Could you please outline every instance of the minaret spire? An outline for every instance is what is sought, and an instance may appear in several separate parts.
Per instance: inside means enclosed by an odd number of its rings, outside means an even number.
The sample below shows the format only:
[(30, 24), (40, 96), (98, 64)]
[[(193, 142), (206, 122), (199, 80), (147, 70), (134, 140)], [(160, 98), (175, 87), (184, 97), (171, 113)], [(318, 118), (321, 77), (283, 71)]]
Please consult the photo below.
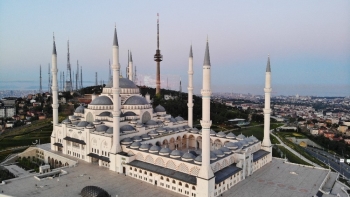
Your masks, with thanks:
[[(272, 153), (272, 148), (270, 138), (270, 117), (271, 113), (270, 104), (272, 88), (271, 87), (271, 73), (270, 58), (268, 54), (268, 57), (266, 69), (265, 88), (264, 87), (265, 97), (265, 106), (263, 110), (264, 114), (264, 136), (262, 144), (262, 149), (263, 149), (269, 152)], [(268, 160), (271, 160), (271, 155), (270, 153), (270, 157), (268, 157)]]
[(190, 47), (189, 59), (188, 76), (188, 104), (187, 102), (188, 110), (188, 126), (191, 128), (193, 128), (193, 105), (194, 107), (193, 100), (193, 73), (194, 75), (193, 68), (193, 60), (192, 43)]
[(128, 56), (129, 61), (128, 72), (128, 76), (129, 80), (134, 81), (133, 66), (132, 54), (130, 50), (130, 56)]
[(212, 196), (213, 192), (213, 189), (215, 185), (215, 179), (213, 171), (210, 164), (210, 128), (212, 124), (210, 117), (210, 101), (212, 92), (211, 91), (211, 68), (209, 50), (209, 45), (207, 41), (203, 66), (203, 86), (201, 91), (202, 99), (202, 119), (200, 123), (202, 127), (202, 161), (200, 170), (198, 176), (197, 181), (197, 185), (200, 185), (200, 188), (198, 188), (199, 196)]
[(53, 131), (51, 137), (51, 150), (55, 150), (56, 151), (58, 150), (57, 146), (52, 145), (57, 142), (58, 142), (58, 139), (56, 137), (56, 127), (58, 124), (58, 106), (59, 108), (58, 99), (58, 91), (57, 72), (58, 72), (57, 65), (57, 56), (55, 42), (55, 38), (53, 35), (53, 44), (52, 63), (52, 95), (53, 121)]
[(161, 54), (159, 47), (159, 15), (157, 12), (157, 48), (155, 56), (154, 54), (154, 59), (157, 63), (156, 81), (156, 95), (160, 96), (160, 62), (162, 61), (163, 57)]
[(39, 93), (42, 93), (42, 81), (41, 68), (41, 64), (40, 67), (40, 84)]

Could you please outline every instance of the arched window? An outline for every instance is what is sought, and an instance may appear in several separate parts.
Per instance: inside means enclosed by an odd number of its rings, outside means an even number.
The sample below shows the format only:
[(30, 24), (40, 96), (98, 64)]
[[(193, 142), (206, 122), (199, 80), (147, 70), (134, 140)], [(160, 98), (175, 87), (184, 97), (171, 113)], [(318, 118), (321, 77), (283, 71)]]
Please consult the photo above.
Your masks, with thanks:
[(152, 173), (150, 173), (149, 176), (152, 176)]
[(167, 178), (166, 181), (169, 182), (169, 178)]
[(196, 190), (195, 186), (192, 186), (192, 190)]
[(182, 186), (182, 182), (179, 182), (179, 186)]
[(163, 180), (163, 177), (161, 175), (160, 179)]
[(147, 175), (147, 171), (145, 171), (144, 174)]
[(173, 180), (172, 183), (175, 184), (176, 184), (175, 180)]
[(189, 185), (187, 184), (184, 185), (186, 186), (184, 187), (189, 188)]

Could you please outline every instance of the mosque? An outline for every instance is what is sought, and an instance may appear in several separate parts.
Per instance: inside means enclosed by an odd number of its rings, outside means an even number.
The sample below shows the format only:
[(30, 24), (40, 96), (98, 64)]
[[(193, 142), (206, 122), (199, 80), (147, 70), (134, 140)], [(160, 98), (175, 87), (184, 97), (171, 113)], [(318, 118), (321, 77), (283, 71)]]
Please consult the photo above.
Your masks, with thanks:
[[(263, 143), (253, 136), (236, 135), (232, 133), (216, 132), (210, 129), (212, 123), (210, 117), (211, 79), (211, 66), (208, 40), (206, 44), (203, 67), (202, 108), (201, 131), (193, 127), (193, 109), (194, 103), (192, 102), (193, 88), (192, 80), (193, 74), (193, 58), (192, 47), (190, 48), (188, 74), (188, 114), (189, 120), (185, 120), (181, 117), (172, 117), (161, 104), (154, 108), (151, 104), (150, 95), (141, 95), (139, 89), (132, 80), (132, 73), (127, 79), (120, 76), (119, 51), (117, 33), (115, 28), (112, 50), (113, 58), (112, 70), (113, 76), (100, 95), (93, 95), (91, 103), (86, 106), (82, 105), (76, 108), (73, 115), (59, 123), (58, 119), (57, 56), (55, 42), (53, 42), (52, 65), (53, 82), (52, 86), (53, 98), (53, 131), (51, 137), (51, 149), (90, 163), (95, 163), (110, 170), (145, 182), (149, 184), (189, 196), (218, 196), (259, 169), (272, 160), (272, 152), (269, 132), (270, 128), (270, 113), (271, 73), (269, 57), (267, 64), (266, 73), (264, 118), (265, 117), (264, 136)], [(129, 62), (129, 70), (133, 71), (131, 62)]]

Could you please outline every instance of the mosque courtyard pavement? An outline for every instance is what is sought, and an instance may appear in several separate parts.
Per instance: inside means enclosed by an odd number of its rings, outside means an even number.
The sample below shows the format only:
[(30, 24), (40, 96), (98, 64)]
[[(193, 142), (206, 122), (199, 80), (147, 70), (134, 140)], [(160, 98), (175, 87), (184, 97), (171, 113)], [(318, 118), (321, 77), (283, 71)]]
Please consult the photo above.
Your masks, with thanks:
[[(5, 195), (22, 197), (47, 196), (65, 196), (69, 197), (80, 196), (80, 192), (85, 186), (92, 185), (98, 186), (104, 189), (113, 196), (119, 195), (118, 197), (130, 196), (137, 197), (137, 196), (148, 197), (167, 196), (171, 197), (182, 196), (182, 195), (152, 185), (133, 178), (112, 172), (108, 169), (97, 165), (80, 161), (77, 167), (64, 168), (69, 173), (58, 178), (48, 179), (43, 181), (39, 181), (32, 177), (29, 177), (14, 181), (4, 185), (0, 185), (0, 189)], [(223, 196), (242, 197), (258, 196), (261, 197), (267, 196), (272, 197), (295, 196), (293, 197), (304, 196), (312, 196), (316, 194), (321, 184), (329, 171), (315, 168), (301, 166), (296, 164), (284, 163), (284, 160), (274, 158), (271, 163), (269, 163), (259, 170), (224, 193)]]

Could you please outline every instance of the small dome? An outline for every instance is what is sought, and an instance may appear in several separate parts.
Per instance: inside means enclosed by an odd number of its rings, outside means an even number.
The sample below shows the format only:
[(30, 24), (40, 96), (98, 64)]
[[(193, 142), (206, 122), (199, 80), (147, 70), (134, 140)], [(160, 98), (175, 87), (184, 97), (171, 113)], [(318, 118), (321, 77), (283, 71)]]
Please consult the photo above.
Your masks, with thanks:
[(227, 147), (227, 148), (232, 150), (233, 149), (237, 149), (238, 147), (238, 145), (237, 144), (232, 142), (229, 142), (227, 143), (223, 146)]
[(176, 149), (177, 150), (173, 150), (170, 155), (170, 157), (175, 158), (180, 158), (182, 156), (182, 152)]
[(160, 127), (155, 130), (160, 133), (166, 132), (166, 129), (162, 127)]
[(227, 137), (225, 138), (232, 139), (236, 138), (236, 136), (231, 132), (225, 136)]
[(86, 127), (86, 128), (91, 129), (95, 128), (94, 127), (94, 124), (93, 123), (89, 123)]
[(201, 164), (202, 162), (202, 156), (200, 155), (198, 156), (194, 159), (195, 164), (196, 163), (197, 164)]
[(122, 141), (121, 139), (121, 144), (123, 144), (127, 145), (132, 143), (132, 142), (131, 138), (127, 137), (128, 138), (124, 138)]
[(135, 149), (140, 147), (141, 143), (138, 141), (133, 142), (130, 146), (130, 148), (131, 148)]
[(223, 153), (228, 154), (232, 153), (231, 150), (226, 147), (221, 147), (220, 149)]
[(131, 138), (133, 139), (131, 140), (138, 142), (142, 141), (141, 137), (139, 136), (135, 136)]
[(216, 132), (215, 131), (211, 129), (210, 132), (210, 136), (216, 136)]
[(236, 137), (238, 140), (242, 140), (246, 138), (242, 133)]
[(167, 118), (163, 118), (165, 119), (163, 120), (165, 123), (169, 123), (171, 121)]
[(143, 127), (145, 125), (141, 124), (143, 123), (137, 122), (136, 127), (139, 128)]
[(83, 121), (79, 122), (76, 126), (77, 127), (86, 127), (89, 123), (85, 121)]
[(215, 150), (212, 152), (215, 153), (217, 157), (223, 157), (226, 155), (219, 149)]
[(216, 160), (217, 158), (216, 154), (212, 151), (210, 151), (210, 160)]
[(174, 123), (178, 121), (174, 118), (172, 116), (169, 120), (171, 120), (169, 121)]
[(101, 113), (100, 112), (99, 116), (110, 116), (111, 114), (111, 112), (106, 111)]
[(139, 96), (132, 96), (128, 98), (124, 103), (124, 105), (145, 105), (149, 104), (147, 100), (143, 97)]
[(100, 120), (95, 119), (93, 122), (94, 125), (98, 125), (102, 123)]
[(154, 153), (158, 153), (159, 152), (161, 148), (158, 146), (157, 145), (153, 145), (149, 150), (149, 152)]
[(68, 119), (69, 118), (65, 119), (61, 122), (64, 124), (70, 124), (72, 122)]
[(184, 119), (180, 116), (178, 116), (174, 119), (177, 121), (184, 121)]
[(143, 140), (147, 140), (151, 138), (149, 135), (145, 134), (141, 135), (141, 137)]
[(253, 139), (249, 138), (247, 138), (244, 140), (248, 142), (248, 144), (253, 144), (254, 143)]
[(153, 120), (149, 120), (144, 124), (149, 125), (157, 125), (157, 122)]
[(196, 128), (192, 128), (190, 132), (196, 134), (200, 131)]
[(120, 128), (120, 132), (130, 131), (134, 131), (136, 129), (130, 125), (125, 125), (121, 127)]
[(215, 135), (218, 137), (225, 137), (227, 135), (223, 132), (221, 131)]
[(108, 134), (113, 134), (113, 127), (109, 127), (106, 132)]
[(192, 161), (195, 157), (192, 153), (188, 152), (184, 153), (182, 156), (182, 160), (187, 161)]
[(139, 149), (143, 151), (149, 150), (149, 149), (151, 145), (149, 144), (142, 144)]
[(113, 103), (111, 99), (109, 97), (105, 96), (100, 96), (96, 98), (88, 105), (113, 105)]
[(75, 126), (80, 123), (77, 121), (75, 122), (73, 122), (72, 125)]
[(110, 196), (106, 191), (99, 187), (95, 186), (88, 186), (84, 187), (81, 191), (80, 195), (83, 197), (110, 197)]
[(124, 113), (124, 117), (129, 116), (135, 116), (137, 115), (133, 112), (129, 111)]
[(96, 127), (96, 131), (99, 132), (104, 132), (108, 130), (110, 128), (108, 126), (104, 125), (99, 125), (97, 126)]
[(164, 128), (166, 129), (168, 133), (170, 133), (174, 132), (174, 129), (172, 128)]
[(240, 143), (244, 146), (242, 147), (246, 147), (250, 144), (245, 140), (241, 140)]
[(76, 108), (74, 113), (80, 113), (84, 114), (85, 107), (82, 105), (81, 105)]
[(159, 105), (153, 109), (155, 110), (153, 111), (158, 112), (166, 112), (165, 108), (163, 106)]
[(169, 155), (171, 151), (169, 148), (165, 147), (166, 148), (162, 148), (159, 152), (160, 155)]
[(250, 136), (252, 137), (248, 137), (254, 141), (252, 142), (258, 142), (259, 140), (254, 136)]
[(153, 136), (159, 135), (158, 134), (158, 132), (154, 130), (153, 130), (149, 132), (148, 135)]

